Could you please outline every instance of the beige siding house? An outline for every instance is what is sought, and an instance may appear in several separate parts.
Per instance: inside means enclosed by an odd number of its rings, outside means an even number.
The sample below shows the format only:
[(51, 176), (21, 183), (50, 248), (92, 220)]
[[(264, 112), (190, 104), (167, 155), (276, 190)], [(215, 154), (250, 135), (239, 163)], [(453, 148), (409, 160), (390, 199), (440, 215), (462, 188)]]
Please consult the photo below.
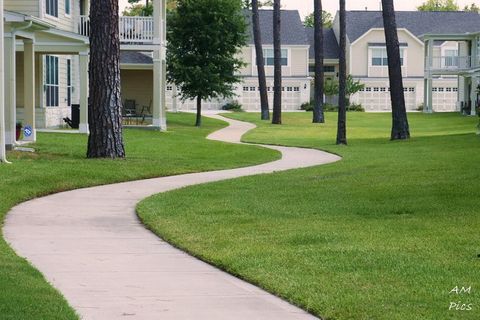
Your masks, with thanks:
[[(398, 11), (396, 14), (400, 47), (403, 65), (402, 69), (407, 110), (411, 111), (425, 109), (431, 111), (460, 111), (464, 105), (472, 105), (471, 82), (471, 77), (460, 68), (466, 56), (472, 56), (468, 48), (477, 46), (471, 39), (465, 40), (457, 35), (475, 34), (480, 31), (480, 15), (466, 12), (418, 12)], [(347, 16), (347, 72), (365, 85), (365, 89), (352, 97), (352, 102), (361, 103), (367, 111), (391, 111), (389, 88), (387, 58), (382, 16), (381, 11), (348, 11)], [(339, 19), (337, 13), (333, 29), (337, 38), (339, 34)], [(437, 35), (426, 45), (426, 39), (431, 39), (430, 34)], [(435, 72), (431, 72), (428, 64), (432, 64), (435, 68)]]
[[(282, 68), (283, 84), (282, 108), (287, 111), (294, 111), (299, 110), (302, 103), (309, 101), (310, 97), (309, 53), (310, 45), (298, 11), (288, 10), (282, 10), (282, 52), (284, 64)], [(237, 85), (234, 98), (225, 100), (204, 101), (202, 107), (207, 110), (220, 110), (226, 103), (236, 100), (242, 105), (244, 110), (251, 111), (260, 111), (260, 98), (259, 94), (255, 50), (252, 31), (250, 26), (248, 45), (241, 50), (241, 57), (246, 64), (239, 73), (243, 81)], [(260, 19), (267, 77), (267, 85), (269, 92), (270, 107), (273, 107), (273, 53), (272, 10), (260, 10)], [(140, 90), (134, 90), (126, 88), (133, 78), (124, 81), (126, 86), (122, 87), (124, 98), (137, 101), (140, 109), (149, 104), (149, 94), (143, 88), (151, 88), (150, 77), (146, 76), (142, 78), (138, 76), (136, 85)], [(123, 52), (121, 61), (122, 69), (122, 76), (129, 76), (132, 68), (145, 68), (145, 75), (148, 75), (148, 65), (152, 63), (152, 57), (143, 52), (131, 53)], [(181, 101), (179, 93), (173, 84), (167, 84), (166, 89), (166, 105), (169, 110), (176, 111), (196, 110), (196, 102), (191, 100)], [(245, 11), (247, 22), (251, 21), (250, 13)]]
[[(79, 131), (88, 134), (88, 69), (89, 47), (89, 0), (1, 0), (4, 6), (2, 12), (4, 18), (3, 29), (4, 50), (0, 52), (5, 61), (4, 98), (5, 125), (0, 127), (5, 129), (5, 135), (0, 134), (0, 140), (4, 139), (7, 146), (16, 145), (15, 128), (16, 122), (21, 121), (26, 129), (23, 140), (34, 141), (36, 128), (47, 128), (65, 125), (64, 118), (72, 118), (72, 105), (78, 105), (80, 110)], [(121, 49), (126, 52), (146, 52), (152, 58), (148, 66), (150, 89), (141, 102), (146, 104), (153, 119), (153, 126), (162, 129), (166, 129), (165, 110), (165, 93), (165, 48), (164, 50), (166, 11), (165, 0), (154, 0), (153, 3), (158, 13), (152, 17), (121, 17), (119, 25), (121, 45)], [(144, 66), (127, 66), (128, 73), (122, 85), (126, 92), (139, 91), (135, 80), (147, 76)]]

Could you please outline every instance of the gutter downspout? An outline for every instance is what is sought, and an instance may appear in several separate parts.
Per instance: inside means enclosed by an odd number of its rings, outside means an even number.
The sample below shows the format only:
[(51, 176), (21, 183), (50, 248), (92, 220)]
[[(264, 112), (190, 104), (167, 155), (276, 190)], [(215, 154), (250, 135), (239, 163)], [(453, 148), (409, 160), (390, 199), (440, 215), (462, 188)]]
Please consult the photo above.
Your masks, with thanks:
[(0, 0), (0, 162), (9, 163), (6, 158), (5, 137), (5, 113), (4, 109), (5, 103), (5, 97), (4, 93), (5, 87), (4, 59), (4, 5), (3, 0)]

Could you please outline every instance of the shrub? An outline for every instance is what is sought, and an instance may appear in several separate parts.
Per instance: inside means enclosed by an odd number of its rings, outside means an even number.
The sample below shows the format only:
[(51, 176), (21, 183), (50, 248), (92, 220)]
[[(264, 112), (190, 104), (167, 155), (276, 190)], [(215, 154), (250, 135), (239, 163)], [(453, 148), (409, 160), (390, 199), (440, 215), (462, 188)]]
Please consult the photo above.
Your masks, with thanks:
[(347, 111), (360, 112), (365, 112), (365, 110), (361, 104), (360, 104), (353, 103), (348, 106), (347, 107)]
[(301, 105), (300, 108), (300, 109), (308, 112), (309, 111), (313, 111), (314, 103), (314, 101), (309, 101), (311, 102), (306, 102)]
[(237, 112), (242, 112), (242, 105), (237, 101), (233, 101), (228, 103), (223, 106), (222, 105), (222, 110)]

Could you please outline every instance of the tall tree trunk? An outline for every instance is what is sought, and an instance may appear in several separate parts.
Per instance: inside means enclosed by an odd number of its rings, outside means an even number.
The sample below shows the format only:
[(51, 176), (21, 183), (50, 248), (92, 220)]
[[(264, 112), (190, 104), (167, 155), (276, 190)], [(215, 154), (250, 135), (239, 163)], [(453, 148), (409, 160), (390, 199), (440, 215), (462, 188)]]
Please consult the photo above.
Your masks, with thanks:
[(201, 110), (202, 108), (202, 99), (199, 95), (197, 98), (197, 107), (196, 120), (196, 124), (194, 124), (198, 127), (200, 127), (202, 122)]
[(339, 102), (337, 135), (337, 139), (336, 143), (339, 144), (346, 145), (347, 143), (346, 128), (346, 83), (347, 78), (346, 71), (346, 21), (345, 0), (340, 0), (340, 39), (339, 76)]
[(125, 152), (122, 133), (122, 110), (119, 56), (120, 56), (119, 26), (119, 13), (118, 0), (96, 0), (91, 3), (90, 19), (91, 23), (90, 46), (89, 87), (89, 123), (90, 131), (87, 154), (88, 158), (125, 158)]
[(322, 4), (322, 0), (314, 0), (314, 27), (315, 49), (315, 95), (314, 93), (315, 100), (315, 104), (313, 112), (313, 123), (323, 123), (325, 122), (323, 106), (324, 98), (324, 45), (322, 13), (323, 11)]
[(260, 26), (259, 17), (258, 0), (252, 0), (251, 4), (252, 8), (252, 19), (254, 39), (255, 44), (257, 65), (259, 85), (260, 90), (261, 110), (261, 120), (270, 120), (269, 108), (268, 95), (267, 90), (265, 70), (264, 63), (264, 59), (262, 43)]
[(281, 51), (281, 5), (280, 0), (274, 0), (273, 11), (273, 38), (274, 52), (274, 98), (273, 115), (272, 124), (281, 124), (282, 122), (282, 76)]
[(391, 140), (401, 140), (410, 138), (410, 133), (405, 104), (404, 91), (402, 75), (400, 50), (395, 15), (394, 5), (393, 0), (382, 0), (383, 12), (383, 17), (388, 59), (390, 86), (390, 90), (392, 109), (392, 123)]

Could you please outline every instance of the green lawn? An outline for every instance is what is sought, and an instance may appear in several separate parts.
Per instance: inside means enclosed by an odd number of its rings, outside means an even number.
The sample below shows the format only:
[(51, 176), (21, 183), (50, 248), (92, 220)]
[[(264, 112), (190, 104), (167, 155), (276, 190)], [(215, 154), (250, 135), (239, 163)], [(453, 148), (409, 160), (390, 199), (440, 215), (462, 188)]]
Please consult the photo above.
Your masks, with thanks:
[[(330, 165), (196, 186), (155, 196), (141, 203), (138, 212), (143, 221), (160, 236), (195, 255), (287, 299), (324, 319), (433, 319), (478, 319), (480, 311), (480, 137), (475, 134), (478, 118), (469, 118), (454, 114), (409, 114), (413, 136), (410, 141), (389, 142), (390, 114), (348, 113), (349, 147), (335, 146), (336, 113), (327, 113), (327, 125), (311, 125), (311, 113), (284, 113), (284, 126), (275, 126), (257, 121), (258, 115), (242, 113), (231, 117), (256, 123), (260, 127), (244, 137), (243, 141), (317, 148), (343, 155), (343, 161)], [(449, 310), (450, 304), (459, 301), (472, 307), (472, 311)], [(456, 286), (472, 287), (471, 293), (458, 295), (448, 293)]]
[[(89, 186), (130, 180), (251, 165), (277, 159), (279, 154), (262, 148), (234, 145), (204, 140), (207, 134), (223, 127), (226, 124), (216, 120), (205, 119), (203, 129), (193, 128), (194, 116), (185, 114), (169, 114), (169, 133), (163, 133), (152, 131), (130, 129), (125, 131), (127, 159), (115, 161), (107, 160), (86, 160), (86, 136), (67, 134), (39, 134), (38, 143), (34, 146), (38, 152), (34, 154), (22, 153), (10, 153), (9, 157), (13, 165), (0, 165), (0, 221), (3, 221), (8, 210), (17, 203), (36, 197), (60, 191)], [(40, 273), (14, 254), (2, 237), (0, 241), (0, 320), (76, 319), (78, 318), (59, 293), (49, 286)]]

